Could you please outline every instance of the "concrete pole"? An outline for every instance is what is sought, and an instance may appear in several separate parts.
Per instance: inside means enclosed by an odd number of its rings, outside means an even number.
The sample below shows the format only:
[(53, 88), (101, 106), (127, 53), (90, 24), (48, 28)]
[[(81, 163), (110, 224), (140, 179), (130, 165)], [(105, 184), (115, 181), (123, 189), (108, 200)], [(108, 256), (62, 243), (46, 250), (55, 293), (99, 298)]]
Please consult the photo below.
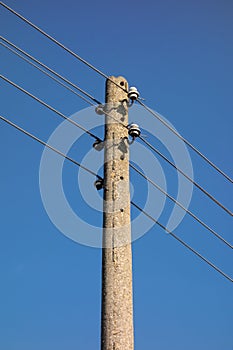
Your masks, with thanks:
[[(101, 350), (134, 350), (133, 313), (132, 278), (132, 262), (131, 239), (130, 212), (129, 175), (129, 146), (127, 142), (128, 136), (128, 130), (121, 124), (128, 125), (128, 120), (127, 93), (115, 85), (109, 80), (106, 81), (106, 112), (114, 118), (105, 115), (105, 153), (104, 176), (103, 235), (102, 264), (102, 300), (101, 335)], [(128, 82), (122, 77), (112, 77), (109, 78), (128, 91)]]

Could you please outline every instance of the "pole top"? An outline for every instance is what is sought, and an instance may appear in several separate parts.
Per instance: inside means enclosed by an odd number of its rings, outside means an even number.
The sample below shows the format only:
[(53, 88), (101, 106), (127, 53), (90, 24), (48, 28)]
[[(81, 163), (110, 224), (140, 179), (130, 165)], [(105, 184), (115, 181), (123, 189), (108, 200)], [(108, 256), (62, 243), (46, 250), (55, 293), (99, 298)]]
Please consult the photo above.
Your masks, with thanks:
[(116, 76), (109, 76), (106, 82), (107, 86), (109, 84), (114, 84), (116, 87), (117, 89), (117, 85), (123, 89), (121, 90), (127, 92), (128, 90), (128, 83), (126, 79), (122, 76), (114, 77)]

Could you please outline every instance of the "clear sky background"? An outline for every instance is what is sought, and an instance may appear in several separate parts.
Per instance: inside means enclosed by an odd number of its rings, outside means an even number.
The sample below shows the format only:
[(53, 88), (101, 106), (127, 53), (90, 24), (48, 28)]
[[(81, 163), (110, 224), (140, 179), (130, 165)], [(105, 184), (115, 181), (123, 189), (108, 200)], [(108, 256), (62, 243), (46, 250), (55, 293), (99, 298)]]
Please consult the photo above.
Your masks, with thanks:
[[(232, 152), (233, 28), (233, 3), (229, 0), (185, 1), (181, 0), (113, 2), (101, 1), (17, 1), (7, 0), (7, 4), (25, 16), (107, 74), (125, 76), (131, 85), (136, 85), (149, 106), (162, 114), (189, 140), (231, 177), (233, 172)], [(80, 245), (63, 236), (50, 221), (42, 205), (39, 186), (39, 167), (43, 147), (1, 122), (0, 154), (1, 158), (0, 188), (1, 192), (0, 274), (1, 278), (0, 299), (0, 349), (7, 350), (72, 350), (76, 349), (97, 350), (100, 346), (101, 250)], [(232, 284), (166, 234), (155, 225), (144, 237), (133, 243), (135, 349), (186, 350), (233, 350), (233, 307)], [(100, 100), (104, 99), (104, 79), (76, 60), (1, 7), (0, 27), (2, 35), (87, 90)], [(83, 102), (1, 47), (0, 58), (2, 73), (67, 115), (71, 115), (88, 106)], [(61, 122), (60, 118), (14, 88), (1, 80), (1, 114), (45, 140)], [(232, 251), (210, 235), (187, 215), (174, 232), (215, 263), (229, 275), (233, 276)], [(189, 208), (232, 243), (232, 218), (196, 189)], [(233, 193), (231, 184), (190, 151), (196, 180), (231, 210)], [(67, 194), (75, 210), (85, 217), (101, 224), (101, 215), (81, 206), (76, 179), (78, 170), (67, 163), (64, 177)], [(132, 173), (135, 201), (143, 207), (146, 184)], [(177, 189), (177, 174), (159, 159), (166, 175), (168, 190), (175, 196)], [(72, 151), (72, 156), (79, 161), (83, 157), (79, 144)], [(161, 217), (163, 224), (172, 207), (166, 201), (165, 212)], [(85, 145), (90, 148), (93, 142), (85, 140)], [(90, 191), (94, 191), (93, 182), (90, 182)], [(143, 127), (143, 118), (137, 121)]]

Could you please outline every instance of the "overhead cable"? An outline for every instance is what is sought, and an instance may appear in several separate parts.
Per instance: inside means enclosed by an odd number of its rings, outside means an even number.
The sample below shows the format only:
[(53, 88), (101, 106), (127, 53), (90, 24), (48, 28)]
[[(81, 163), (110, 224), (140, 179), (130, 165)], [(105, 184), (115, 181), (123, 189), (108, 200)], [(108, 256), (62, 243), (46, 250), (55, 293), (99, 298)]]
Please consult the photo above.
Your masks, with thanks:
[(127, 90), (112, 80), (103, 72), (91, 64), (73, 51), (60, 42), (50, 35), (40, 28), (34, 24), (29, 20), (1, 1), (0, 4), (1, 5), (9, 11), (15, 15), (26, 23), (46, 37), (60, 47), (77, 59), (90, 68), (100, 75), (109, 80), (115, 85), (117, 86), (124, 91), (127, 92)]
[[(83, 63), (106, 79), (110, 80), (113, 84), (117, 86), (126, 92), (126, 89), (115, 82), (103, 72), (91, 64), (74, 52), (47, 33), (20, 14), (1, 1), (0, 4), (12, 13), (46, 37), (52, 41), (66, 51)], [(233, 184), (233, 180), (203, 154), (187, 140), (183, 137), (164, 120), (160, 116), (147, 106), (138, 98), (138, 103), (159, 120), (167, 127), (178, 137), (184, 142), (195, 152), (211, 166), (229, 181)]]
[(130, 167), (146, 180), (149, 182), (162, 193), (171, 200), (175, 203), (186, 212), (193, 218), (198, 222), (211, 233), (228, 246), (232, 249), (233, 249), (233, 246), (220, 235), (210, 227), (206, 224), (188, 209), (183, 206), (183, 205), (170, 195), (152, 180), (142, 172), (130, 162)]
[[(231, 282), (233, 282), (233, 279), (226, 274), (216, 266), (195, 250), (185, 242), (182, 240), (171, 231), (169, 230), (163, 225), (154, 218), (135, 203), (131, 200), (131, 204), (144, 214), (146, 216), (162, 228), (174, 238), (184, 246), (188, 249), (214, 269)], [(52, 146), (48, 144), (19, 126), (12, 122), (6, 118), (0, 115), (0, 119), (2, 120), (19, 131), (23, 133), (48, 148), (52, 150), (66, 159), (70, 161), (77, 166), (78, 166), (103, 181), (102, 177), (101, 177), (88, 168), (79, 163), (66, 155)]]
[(212, 167), (218, 172), (222, 175), (229, 181), (232, 183), (233, 183), (233, 179), (232, 179), (226, 174), (217, 166), (211, 161), (194, 146), (187, 140), (182, 136), (168, 123), (157, 113), (147, 106), (140, 100), (138, 100), (138, 103), (142, 106), (151, 114), (156, 118), (164, 125), (173, 133), (187, 145), (196, 153), (203, 159)]
[(15, 87), (41, 104), (66, 120), (72, 124), (79, 128), (88, 134), (95, 139), (99, 141), (101, 141), (101, 139), (96, 136), (91, 132), (82, 126), (65, 115), (48, 104), (43, 101), (26, 90), (21, 87), (4, 76), (2, 75), (0, 75), (0, 79), (1, 78), (11, 85)]
[[(43, 104), (43, 105), (64, 118), (65, 119), (71, 122), (76, 126), (80, 128), (100, 142), (102, 142), (102, 140), (100, 139), (95, 135), (91, 133), (86, 129), (72, 120), (65, 116), (60, 112), (56, 110), (52, 107), (48, 105), (27, 91), (16, 84), (7, 79), (8, 78), (3, 77), (4, 81), (5, 80), (17, 88), (21, 91), (25, 93), (37, 101)], [(212, 233), (218, 238), (230, 247), (232, 248), (232, 246), (223, 238), (208, 226), (192, 213), (184, 208), (180, 203), (176, 201), (170, 196), (165, 192), (168, 197), (174, 201), (181, 207), (185, 210), (194, 218)], [(137, 168), (130, 164), (131, 167), (136, 171), (142, 175), (140, 176), (144, 176), (144, 174), (140, 172)], [(148, 178), (146, 179), (162, 191), (164, 191), (160, 188)]]
[(21, 132), (38, 142), (44, 146), (52, 150), (56, 153), (73, 163), (86, 171), (102, 180), (102, 177), (101, 177), (91, 170), (81, 164), (75, 160), (70, 157), (66, 155), (62, 152), (54, 147), (43, 141), (34, 135), (30, 133), (16, 124), (12, 122), (6, 118), (0, 115), (0, 119), (2, 120), (16, 129)]
[[(2, 41), (3, 40), (16, 49), (37, 63), (42, 66), (61, 79), (67, 83), (80, 91), (93, 101), (99, 104), (102, 104), (92, 96), (82, 89), (56, 72), (21, 49), (6, 39), (1, 37)], [(91, 105), (94, 106), (94, 104), (89, 101), (72, 89), (71, 89), (66, 85), (61, 82), (57, 79), (52, 76), (45, 71), (41, 69), (12, 49), (6, 45), (2, 43), (1, 42), (2, 45), (35, 67), (67, 89), (81, 98)], [(229, 215), (233, 215), (231, 214), (233, 213), (226, 208), (210, 194), (203, 188), (183, 172), (175, 167), (179, 172), (180, 172), (190, 181), (211, 199), (223, 209), (227, 211)], [(173, 163), (171, 162), (159, 152), (154, 148), (142, 137), (140, 137), (143, 142), (144, 142), (151, 148), (167, 161), (169, 162), (169, 164), (173, 166)], [(115, 118), (107, 113), (104, 113), (110, 116), (111, 118), (115, 119)], [(126, 127), (128, 126), (123, 125)]]
[(192, 252), (219, 273), (231, 282), (233, 282), (233, 279), (225, 273), (215, 265), (198, 252), (195, 250), (189, 245), (177, 236), (171, 231), (169, 230), (163, 225), (159, 222), (153, 217), (145, 211), (142, 208), (132, 201), (131, 200), (131, 204), (140, 211), (151, 220), (158, 225), (170, 235), (174, 238), (185, 247)]
[(47, 70), (51, 73), (71, 86), (79, 91), (87, 97), (94, 102), (98, 104), (102, 104), (101, 103), (91, 95), (82, 89), (77, 85), (73, 83), (69, 80), (52, 69), (34, 57), (11, 42), (5, 38), (0, 36), (0, 39), (30, 59), (30, 60), (28, 60), (24, 57), (8, 46), (2, 43), (0, 43), (2, 45), (9, 50), (19, 57), (24, 60), (28, 63), (32, 65), (39, 70), (63, 86), (71, 91), (84, 100), (89, 103), (89, 101), (85, 99), (84, 98), (84, 97), (78, 94), (73, 90), (68, 87), (66, 86), (68, 85), (63, 84), (45, 71), (41, 69), (30, 61), (31, 60)]
[[(54, 112), (71, 123), (84, 131), (91, 136), (100, 142), (103, 141), (88, 130), (82, 126), (66, 116), (62, 113), (46, 103), (35, 96), (15, 83), (11, 81), (7, 78), (1, 75), (0, 76), (0, 77), (10, 84), (26, 94), (37, 101), (38, 102)], [(223, 209), (230, 215), (232, 216), (233, 215), (230, 210), (229, 210), (204, 189), (180, 169), (178, 168), (160, 152), (153, 146), (141, 136), (139, 136), (139, 138), (164, 159), (178, 171), (182, 174), (197, 187), (204, 193), (212, 200)]]
[[(66, 116), (62, 113), (46, 103), (26, 90), (21, 87), (7, 78), (1, 75), (0, 76), (0, 77), (10, 84), (26, 94), (37, 101), (38, 102), (54, 112), (74, 125), (81, 129), (94, 138), (99, 141), (101, 141), (101, 140), (88, 130), (82, 126)], [(178, 168), (160, 152), (153, 146), (141, 136), (139, 136), (140, 139), (164, 159), (178, 171), (190, 181), (204, 193), (213, 201), (223, 209), (230, 215), (232, 216), (233, 215), (231, 211), (229, 210), (204, 189), (180, 169)]]
[(207, 191), (196, 182), (189, 176), (183, 171), (179, 168), (165, 156), (149, 142), (144, 138), (141, 136), (139, 136), (139, 139), (142, 141), (150, 148), (168, 163), (173, 167), (186, 178), (191, 182), (200, 190), (214, 202), (226, 212), (231, 216), (233, 216), (233, 213), (222, 204), (214, 197)]

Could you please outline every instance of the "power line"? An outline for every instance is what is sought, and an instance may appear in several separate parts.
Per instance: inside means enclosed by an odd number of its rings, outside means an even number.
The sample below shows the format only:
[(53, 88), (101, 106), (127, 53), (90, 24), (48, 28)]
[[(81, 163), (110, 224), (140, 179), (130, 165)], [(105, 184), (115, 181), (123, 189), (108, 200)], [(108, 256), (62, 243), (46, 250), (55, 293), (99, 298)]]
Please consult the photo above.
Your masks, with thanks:
[[(102, 105), (102, 103), (95, 98), (84, 90), (69, 80), (52, 69), (23, 50), (11, 42), (7, 40), (7, 39), (0, 36), (0, 39), (4, 41), (29, 58), (35, 62), (49, 71), (56, 76), (81, 92), (93, 101), (97, 103), (98, 105)], [(25, 61), (39, 70), (44, 74), (52, 79), (73, 93), (84, 100), (86, 102), (92, 106), (96, 105), (86, 99), (82, 96), (69, 87), (58, 80), (36, 65), (32, 63), (32, 62), (21, 55), (14, 50), (3, 43), (0, 43), (2, 45), (6, 48)], [(104, 109), (103, 113), (118, 122), (120, 121), (117, 120)], [(122, 123), (119, 123), (126, 128), (128, 127)]]
[[(65, 116), (60, 112), (56, 110), (52, 107), (48, 105), (30, 93), (11, 81), (4, 77), (1, 77), (5, 80), (21, 91), (25, 93), (37, 101), (43, 104), (43, 105), (64, 118), (65, 119), (72, 122), (74, 125), (80, 128), (93, 137), (101, 142), (102, 140), (100, 139), (95, 135), (91, 133), (80, 125), (74, 122), (70, 119)], [(146, 176), (146, 179), (158, 188), (172, 200), (174, 201), (200, 223), (207, 229), (217, 237), (231, 248), (233, 247), (223, 238), (208, 226), (192, 213), (188, 210), (187, 210), (178, 202), (172, 197), (170, 196), (160, 188), (148, 178)], [(141, 174), (141, 176), (145, 177), (143, 173), (142, 173), (136, 168), (131, 164), (129, 165), (136, 171)]]
[(205, 262), (214, 269), (231, 282), (233, 282), (233, 279), (226, 274), (211, 262), (205, 258), (205, 257), (195, 250), (185, 242), (177, 236), (171, 231), (169, 230), (163, 225), (159, 222), (153, 217), (132, 201), (131, 200), (131, 204), (140, 211), (151, 220), (158, 225), (174, 238), (184, 246), (188, 249)]
[(233, 180), (211, 161), (204, 155), (195, 147), (187, 140), (182, 136), (171, 126), (162, 118), (161, 118), (159, 114), (155, 112), (150, 108), (143, 103), (142, 101), (138, 100), (138, 103), (142, 106), (150, 113), (155, 117), (164, 125), (171, 131), (180, 139), (187, 145), (196, 153), (203, 159), (218, 172), (222, 175), (229, 181), (233, 184)]
[[(203, 222), (196, 216), (191, 212), (185, 208), (178, 202), (164, 191), (157, 185), (151, 180), (147, 177), (135, 167), (131, 164), (129, 165), (142, 176), (145, 178), (156, 187), (161, 191), (168, 197), (176, 203), (190, 215), (196, 220), (203, 226), (218, 238), (226, 244), (231, 248), (232, 248), (232, 245), (228, 243), (228, 242), (212, 229)], [(29, 94), (29, 96), (34, 98), (36, 97), (29, 93), (28, 92), (17, 85), (13, 83), (12, 82), (13, 86), (14, 86), (18, 88), (22, 91), (28, 94)], [(98, 137), (92, 134), (90, 135), (97, 139), (98, 139)], [(83, 128), (81, 129), (84, 130), (87, 132), (87, 130)], [(35, 99), (39, 102), (41, 100)], [(10, 82), (8, 79), (5, 81)], [(45, 106), (49, 108), (48, 105)], [(59, 111), (59, 115), (61, 115), (60, 113)], [(54, 109), (51, 110), (55, 111)], [(57, 110), (56, 113), (58, 112)]]
[[(72, 122), (72, 123), (80, 128), (89, 134), (96, 139), (101, 140), (93, 134), (89, 132), (89, 131), (78, 124), (73, 122), (73, 121), (65, 116), (61, 113), (45, 103), (36, 97), (9, 80), (7, 78), (3, 77), (4, 81), (5, 80), (31, 97), (56, 113), (66, 119)], [(226, 244), (232, 249), (232, 245), (230, 244), (216, 232), (207, 225), (191, 212), (187, 210), (178, 202), (172, 197), (170, 196), (166, 193), (166, 194), (170, 199), (174, 201), (187, 212), (196, 220), (203, 226), (218, 238)], [(131, 164), (130, 166), (139, 173), (143, 176), (144, 176), (144, 174), (140, 172)], [(158, 188), (159, 187), (148, 178), (146, 179)], [(170, 165), (171, 164), (175, 167), (173, 163), (169, 161)], [(164, 156), (162, 157), (168, 161), (168, 159)], [(141, 138), (143, 141), (147, 143), (148, 142)], [(158, 151), (154, 148), (152, 149), (156, 150), (158, 154)], [(198, 187), (200, 188), (199, 184)], [(191, 180), (190, 177), (189, 180)], [(204, 193), (207, 191), (203, 190), (205, 191)], [(160, 152), (159, 153), (161, 156)], [(194, 181), (193, 182), (195, 185)]]
[(175, 203), (186, 212), (193, 218), (197, 221), (211, 233), (228, 246), (229, 246), (232, 250), (233, 246), (220, 235), (206, 224), (201, 220), (194, 214), (189, 210), (183, 206), (183, 205), (170, 195), (158, 185), (153, 181), (137, 168), (130, 162), (130, 167), (146, 180), (149, 182), (156, 188), (161, 192), (167, 197)]
[(141, 140), (150, 148), (155, 152), (173, 167), (179, 172), (186, 178), (191, 182), (200, 190), (213, 201), (220, 207), (230, 215), (233, 216), (233, 213), (222, 204), (214, 197), (196, 182), (192, 179), (184, 172), (173, 163), (158, 150), (149, 142), (146, 140), (141, 136), (139, 136), (140, 140)]
[[(75, 88), (81, 92), (93, 101), (97, 103), (98, 105), (102, 105), (102, 103), (96, 99), (91, 95), (69, 80), (64, 77), (41, 62), (29, 54), (6, 39), (0, 36), (0, 40), (1, 39), (6, 42), (17, 50), (22, 53), (29, 58), (55, 75), (68, 84)], [(51, 75), (39, 67), (29, 60), (27, 59), (11, 48), (3, 43), (0, 42), (0, 44), (28, 63), (39, 70), (40, 71), (44, 74), (49, 77), (74, 94), (82, 99), (90, 105), (95, 107), (95, 104), (85, 98), (72, 89), (67, 86), (67, 85), (62, 83), (62, 82)], [(104, 113), (104, 114), (108, 116), (114, 120), (118, 122), (113, 116), (108, 113), (105, 108)], [(119, 123), (126, 128), (128, 127), (122, 123)]]
[[(97, 103), (98, 105), (102, 105), (102, 103), (95, 98), (84, 90), (69, 80), (52, 69), (26, 52), (6, 39), (0, 36), (0, 40), (1, 39), (32, 60), (49, 71), (56, 76), (62, 80), (76, 89), (81, 92), (93, 101)], [(0, 43), (3, 46), (28, 63), (36, 68), (44, 74), (52, 79), (82, 99), (90, 105), (95, 106), (92, 102), (86, 99), (75, 91), (52, 76), (45, 71), (34, 64), (32, 62), (21, 55), (14, 50), (3, 43)], [(108, 113), (105, 108), (104, 113), (106, 115), (118, 122), (113, 116)], [(126, 128), (128, 127), (122, 123), (119, 123)]]
[[(172, 197), (164, 191), (157, 185), (151, 180), (147, 177), (135, 167), (131, 164), (129, 165), (142, 176), (145, 178), (174, 202), (176, 203), (190, 215), (196, 220), (203, 226), (218, 238), (226, 244), (232, 249), (232, 245), (229, 243), (222, 237), (207, 225), (191, 212), (185, 208), (178, 202)], [(60, 83), (65, 87), (69, 89), (66, 85), (62, 83), (58, 80), (51, 76), (46, 72), (42, 70), (31, 62), (23, 57), (13, 50), (2, 43), (1, 44), (6, 47), (17, 55), (26, 60), (26, 61), (34, 66), (53, 79), (59, 83)], [(25, 90), (13, 83), (14, 86), (18, 88), (22, 91), (28, 94), (32, 97), (39, 101), (37, 98)], [(86, 102), (89, 103), (93, 105), (91, 102), (85, 99)], [(76, 92), (71, 89), (72, 93), (73, 91), (76, 95)], [(47, 104), (45, 106), (51, 109)], [(93, 136), (97, 139), (98, 139), (95, 135)], [(87, 132), (86, 128), (84, 130)], [(8, 79), (6, 80), (10, 82)], [(61, 115), (60, 113), (59, 111), (59, 115)], [(55, 111), (54, 109), (51, 110)], [(58, 112), (57, 110), (56, 113)]]
[(50, 74), (46, 72), (46, 71), (42, 69), (32, 62), (18, 53), (14, 50), (3, 43), (0, 43), (0, 45), (1, 45), (6, 48), (19, 57), (40, 71), (44, 74), (52, 79), (56, 82), (70, 91), (80, 98), (84, 100), (85, 102), (89, 103), (94, 106), (94, 103), (91, 102), (84, 97), (80, 94), (75, 91)]
[[(70, 85), (74, 87), (80, 91), (88, 97), (95, 102), (99, 104), (102, 104), (92, 96), (82, 89), (56, 72), (21, 49), (6, 39), (2, 37), (0, 37), (1, 39), (34, 61), (45, 68), (58, 77)], [(89, 104), (93, 106), (95, 105), (89, 101), (69, 87), (61, 82), (57, 79), (52, 76), (42, 69), (41, 69), (30, 61), (6, 45), (2, 43), (0, 43), (2, 45), (15, 54), (27, 62), (32, 65), (46, 75), (70, 91), (75, 94)], [(221, 206), (224, 210), (224, 208), (220, 202), (219, 202), (211, 195), (199, 185), (196, 183), (194, 181), (181, 171), (176, 168), (179, 171), (196, 186), (211, 199), (216, 203)], [(149, 145), (149, 143), (141, 137), (142, 141)], [(159, 154), (167, 161), (169, 160), (168, 159), (160, 153)], [(109, 116), (113, 119), (115, 118), (109, 114), (105, 112), (105, 114)], [(154, 151), (158, 153), (158, 151), (157, 150), (153, 148)], [(229, 211), (226, 211), (231, 215), (233, 214)], [(173, 163), (169, 161), (169, 164), (173, 165)], [(127, 128), (128, 127), (123, 124), (122, 125)], [(152, 148), (151, 144), (149, 147)]]
[(127, 90), (110, 79), (109, 78), (105, 73), (98, 69), (94, 66), (84, 59), (67, 47), (57, 40), (40, 28), (27, 19), (4, 3), (0, 1), (0, 4), (8, 10), (26, 23), (39, 32), (47, 38), (63, 49), (77, 59), (83, 63), (96, 72), (103, 77), (109, 80), (118, 87), (126, 92), (127, 92)]
[[(74, 87), (84, 94), (92, 100), (100, 105), (102, 104), (101, 102), (97, 100), (92, 96), (82, 89), (73, 83), (56, 72), (47, 66), (30, 55), (26, 52), (15, 45), (13, 43), (2, 37), (0, 37), (0, 39), (1, 39), (34, 61), (45, 68), (58, 77), (70, 85)], [(38, 67), (18, 53), (2, 43), (0, 44), (2, 45), (27, 62), (32, 65), (46, 75), (57, 82), (70, 91), (75, 94), (89, 104), (93, 106), (95, 105), (88, 100), (87, 100), (82, 96), (78, 94), (72, 89), (71, 89), (66, 85), (62, 83), (46, 72)], [(195, 186), (196, 186), (204, 193), (210, 198), (223, 208), (223, 206), (218, 201), (199, 185), (194, 182), (187, 176), (186, 177), (186, 178), (193, 182)], [(105, 114), (109, 116), (113, 119), (115, 119), (114, 117), (105, 112)], [(146, 142), (142, 137), (141, 138), (142, 141)], [(127, 128), (127, 126), (126, 126), (122, 123), (123, 126)], [(228, 211), (229, 214), (232, 215), (232, 213)], [(168, 161), (165, 156), (164, 159)], [(185, 175), (182, 171), (181, 173), (185, 176)]]
[(0, 77), (8, 83), (15, 87), (19, 90), (26, 94), (44, 106), (57, 114), (72, 124), (84, 131), (96, 140), (101, 141), (101, 139), (96, 136), (88, 130), (76, 122), (66, 116), (62, 113), (46, 103), (29, 92), (21, 87), (4, 76), (2, 75), (0, 75)]
[[(84, 90), (69, 80), (52, 69), (26, 52), (20, 48), (1, 36), (0, 35), (0, 39), (4, 41), (29, 58), (38, 64), (43, 67), (62, 80), (76, 89), (81, 92), (93, 101), (97, 103), (98, 105), (102, 105), (102, 103), (95, 98)], [(14, 50), (3, 43), (0, 43), (3, 46), (28, 63), (36, 68), (44, 74), (52, 79), (82, 99), (90, 105), (95, 106), (92, 102), (86, 99), (82, 96), (69, 87), (58, 80), (36, 65), (32, 63), (32, 62), (21, 55)], [(116, 121), (116, 119), (105, 110), (104, 109), (103, 113)], [(119, 123), (126, 128), (128, 127), (122, 123)], [(22, 91), (26, 93), (25, 89), (20, 91)]]
[[(0, 37), (1, 39), (31, 59), (51, 72), (70, 85), (74, 87), (80, 91), (96, 103), (101, 104), (101, 103), (92, 96), (82, 89), (53, 70), (24, 51), (6, 39), (2, 37)], [(61, 85), (84, 100), (86, 102), (93, 106), (95, 105), (89, 101), (69, 87), (61, 82), (60, 81), (49, 74), (18, 53), (6, 45), (2, 43), (0, 44), (33, 66), (49, 77), (54, 80)], [(186, 178), (193, 182), (195, 186), (196, 186), (204, 193), (210, 198), (213, 200), (224, 209), (220, 202), (219, 202), (211, 195), (199, 185), (194, 182), (187, 176), (186, 177)], [(148, 146), (150, 144), (141, 137), (142, 141), (146, 143), (147, 143)], [(114, 117), (105, 112), (105, 114), (109, 116), (114, 119)], [(229, 211), (227, 212), (231, 215), (233, 214)], [(185, 175), (181, 170), (181, 172), (185, 177)], [(168, 161), (165, 156), (164, 159)], [(122, 125), (126, 127), (128, 127), (123, 124)]]
[[(127, 92), (127, 90), (121, 86), (117, 84), (112, 80), (104, 73), (88, 62), (71, 50), (54, 38), (40, 28), (24, 17), (8, 6), (2, 2), (0, 2), (1, 5), (18, 17), (25, 22), (38, 31), (43, 35), (52, 41), (66, 51), (86, 65), (93, 70), (105, 78), (109, 80), (114, 84), (126, 92)], [(233, 184), (233, 180), (203, 154), (187, 140), (183, 137), (165, 121), (156, 113), (142, 102), (141, 100), (138, 100), (138, 103), (159, 120), (167, 127), (178, 137), (184, 142), (203, 159), (218, 172), (222, 175), (229, 181)]]
[[(182, 240), (178, 237), (172, 232), (168, 230), (165, 226), (160, 223), (154, 218), (135, 203), (131, 200), (131, 204), (144, 214), (146, 216), (161, 227), (162, 228), (174, 238), (178, 241), (184, 246), (191, 251), (205, 262), (214, 269), (231, 282), (233, 282), (233, 279), (227, 275), (221, 270), (203, 256)], [(0, 115), (0, 119), (2, 120), (19, 131), (33, 139), (41, 144), (57, 153), (77, 166), (78, 166), (103, 181), (102, 177), (101, 177), (88, 168), (79, 163), (66, 155), (52, 146), (48, 144), (32, 134), (17, 125), (6, 118)]]
[(54, 147), (48, 144), (40, 139), (34, 135), (30, 133), (24, 129), (20, 127), (6, 118), (0, 115), (0, 119), (26, 135), (38, 142), (44, 146), (52, 150), (66, 159), (83, 169), (88, 172), (94, 176), (98, 177), (101, 181), (102, 179), (102, 177), (101, 177), (91, 170), (81, 164), (75, 160), (66, 155)]
[[(104, 73), (95, 67), (85, 60), (68, 48), (51, 36), (37, 26), (27, 19), (8, 6), (2, 2), (0, 2), (1, 5), (21, 19), (35, 29), (62, 48), (69, 53), (93, 70), (104, 77), (104, 78), (108, 79), (113, 83), (123, 90), (127, 92), (123, 87), (117, 84), (113, 81)], [(222, 175), (229, 181), (233, 184), (233, 180), (218, 167), (203, 154), (187, 140), (182, 136), (156, 113), (142, 102), (141, 100), (138, 100), (138, 103), (159, 120), (167, 127), (178, 137), (184, 142), (211, 166)]]
[[(74, 87), (80, 91), (88, 97), (95, 102), (99, 104), (102, 104), (92, 96), (82, 89), (53, 70), (24, 51), (6, 39), (2, 37), (0, 37), (0, 38), (19, 51), (37, 63), (42, 66), (61, 79), (70, 85)], [(64, 84), (33, 63), (6, 45), (2, 43), (0, 43), (2, 45), (9, 50), (33, 66), (52, 79), (73, 93), (84, 100), (84, 101), (93, 106), (95, 105), (89, 101), (75, 91)], [(199, 185), (197, 184), (193, 181), (181, 171), (182, 174), (188, 179), (204, 193), (210, 198), (223, 208), (222, 204), (220, 203), (211, 195)], [(167, 162), (169, 160), (161, 154), (160, 154)], [(114, 117), (105, 112), (105, 114), (109, 116), (114, 119)], [(147, 141), (145, 141), (141, 136), (141, 140), (146, 143), (149, 144)], [(127, 128), (128, 127), (123, 124), (122, 125)], [(232, 216), (232, 212), (227, 212), (230, 213)], [(158, 152), (154, 148), (154, 151)], [(172, 165), (171, 161), (170, 164)]]
[[(54, 108), (38, 98), (29, 92), (18, 85), (11, 81), (7, 78), (1, 75), (0, 76), (0, 77), (10, 84), (26, 94), (37, 101), (38, 102), (54, 112), (71, 123), (87, 133), (88, 134), (100, 142), (103, 141), (88, 130), (72, 120)], [(140, 135), (140, 139), (144, 142), (153, 150), (158, 154), (164, 159), (178, 171), (181, 173), (190, 181), (204, 193), (212, 200), (217, 204), (229, 214), (232, 216), (233, 214), (225, 207), (211, 195), (198, 184), (194, 181), (186, 174), (180, 169), (178, 168), (147, 141), (143, 138)]]
[(68, 89), (91, 105), (93, 105), (82, 96), (78, 94), (73, 90), (68, 87), (66, 86), (68, 85), (63, 84), (52, 76), (42, 69), (41, 69), (30, 61), (31, 60), (37, 63), (39, 65), (47, 70), (65, 82), (79, 91), (87, 97), (93, 101), (98, 104), (102, 104), (101, 103), (91, 95), (82, 89), (77, 85), (73, 83), (66, 78), (55, 71), (31, 55), (3, 37), (0, 36), (0, 39), (17, 50), (30, 59), (28, 60), (17, 52), (6, 45), (2, 43), (0, 43), (2, 45), (9, 50), (19, 57), (24, 60), (28, 63), (32, 65), (43, 73), (51, 78), (63, 86)]

